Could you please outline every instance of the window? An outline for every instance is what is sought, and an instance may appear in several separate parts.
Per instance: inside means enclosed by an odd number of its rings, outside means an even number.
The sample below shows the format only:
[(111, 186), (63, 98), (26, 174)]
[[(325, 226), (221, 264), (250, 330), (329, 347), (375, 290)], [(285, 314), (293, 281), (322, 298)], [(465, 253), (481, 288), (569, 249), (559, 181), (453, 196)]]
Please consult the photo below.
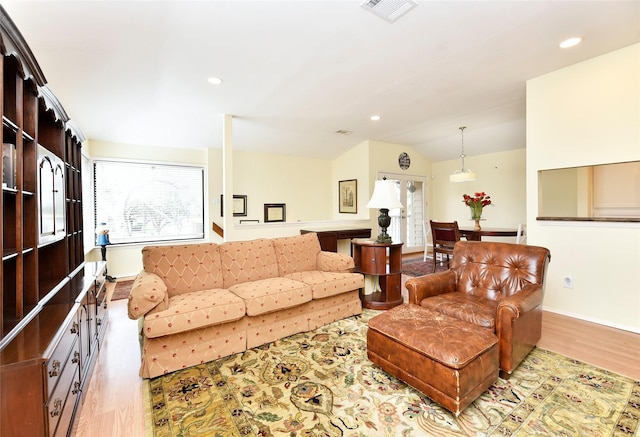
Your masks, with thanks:
[(132, 162), (97, 160), (94, 164), (95, 214), (95, 224), (105, 222), (109, 231), (109, 240), (112, 244), (133, 243), (204, 238), (204, 169), (199, 167)]

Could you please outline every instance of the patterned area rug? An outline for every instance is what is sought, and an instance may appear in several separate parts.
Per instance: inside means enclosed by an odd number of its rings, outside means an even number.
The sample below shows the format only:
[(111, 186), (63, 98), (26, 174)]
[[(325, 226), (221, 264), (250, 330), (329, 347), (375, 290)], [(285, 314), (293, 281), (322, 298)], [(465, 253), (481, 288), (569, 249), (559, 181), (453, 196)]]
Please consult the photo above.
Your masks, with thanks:
[[(402, 263), (402, 273), (409, 276), (416, 277), (425, 275), (433, 273), (433, 258), (429, 257), (424, 262), (422, 256), (419, 258), (414, 258), (404, 259)], [(440, 262), (436, 262), (436, 272), (445, 271), (447, 268), (446, 259), (445, 257), (445, 262), (441, 264)]]
[(144, 382), (149, 395), (146, 406), (148, 435), (156, 437), (177, 436), (327, 436), (527, 436), (531, 435), (580, 436), (638, 436), (640, 415), (640, 382), (540, 349), (535, 348), (508, 380), (499, 379), (457, 418), (423, 395), (383, 372), (366, 358), (366, 337), (367, 321), (378, 312), (366, 310), (363, 314), (333, 323), (315, 331), (295, 335), (264, 346), (199, 366), (172, 373)]

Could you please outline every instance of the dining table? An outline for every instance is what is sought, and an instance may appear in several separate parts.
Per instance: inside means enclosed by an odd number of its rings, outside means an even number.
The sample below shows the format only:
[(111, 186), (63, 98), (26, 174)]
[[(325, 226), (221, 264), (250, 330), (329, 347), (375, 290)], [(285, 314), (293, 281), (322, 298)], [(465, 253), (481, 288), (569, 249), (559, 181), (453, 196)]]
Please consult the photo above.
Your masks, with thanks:
[(459, 228), (460, 235), (465, 238), (469, 241), (481, 241), (483, 236), (498, 237), (517, 237), (517, 228), (484, 228), (484, 227), (479, 230), (474, 230), (472, 226), (467, 227), (463, 226)]

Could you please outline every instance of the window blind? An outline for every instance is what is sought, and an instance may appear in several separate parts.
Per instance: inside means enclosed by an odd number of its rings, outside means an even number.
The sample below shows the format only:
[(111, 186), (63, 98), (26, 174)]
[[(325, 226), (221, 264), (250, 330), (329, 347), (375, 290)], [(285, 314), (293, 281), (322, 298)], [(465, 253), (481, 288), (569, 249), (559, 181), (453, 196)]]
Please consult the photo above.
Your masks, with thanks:
[(204, 239), (204, 168), (198, 167), (132, 162), (97, 160), (94, 165), (95, 225), (105, 222), (109, 231), (109, 240), (113, 244), (151, 242), (188, 239)]

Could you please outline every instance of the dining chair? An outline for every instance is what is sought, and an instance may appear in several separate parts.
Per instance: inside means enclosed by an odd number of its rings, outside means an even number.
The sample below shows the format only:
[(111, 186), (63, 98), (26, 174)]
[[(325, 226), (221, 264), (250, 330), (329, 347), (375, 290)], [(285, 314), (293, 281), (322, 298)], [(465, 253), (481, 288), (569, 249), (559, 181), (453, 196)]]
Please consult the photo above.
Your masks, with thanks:
[(516, 238), (516, 244), (526, 244), (527, 240), (526, 228), (526, 224), (519, 224), (518, 226)]
[(447, 268), (449, 268), (450, 257), (453, 253), (454, 246), (460, 239), (460, 233), (457, 221), (449, 222), (436, 222), (431, 219), (430, 225), (433, 243), (433, 271), (435, 274), (436, 268), (436, 258), (438, 253), (447, 256)]
[(424, 242), (424, 247), (423, 262), (426, 262), (428, 255), (429, 247), (432, 247), (432, 244), (430, 242), (429, 233), (430, 235), (430, 230), (427, 226), (425, 221), (422, 221), (423, 236)]

